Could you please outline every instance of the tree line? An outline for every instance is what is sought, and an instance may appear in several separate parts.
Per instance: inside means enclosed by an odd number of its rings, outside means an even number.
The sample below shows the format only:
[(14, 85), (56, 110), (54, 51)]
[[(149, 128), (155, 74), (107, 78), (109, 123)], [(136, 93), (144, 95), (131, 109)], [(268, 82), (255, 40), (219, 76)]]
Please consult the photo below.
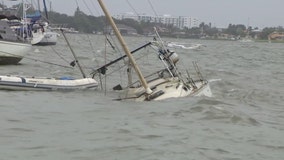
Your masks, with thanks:
[[(199, 38), (203, 36), (208, 36), (212, 37), (217, 36), (221, 34), (226, 34), (231, 35), (237, 37), (242, 37), (249, 36), (254, 37), (257, 33), (259, 39), (266, 39), (269, 34), (275, 31), (284, 32), (284, 28), (282, 26), (276, 27), (268, 27), (264, 28), (261, 32), (254, 32), (259, 29), (257, 27), (253, 28), (250, 26), (246, 27), (245, 25), (241, 24), (229, 24), (227, 28), (220, 29), (215, 27), (212, 27), (211, 23), (207, 24), (203, 22), (197, 27), (180, 29), (171, 25), (167, 25), (159, 23), (143, 22), (139, 22), (132, 19), (126, 19), (120, 20), (114, 19), (116, 23), (125, 25), (136, 29), (137, 33), (142, 35), (151, 32), (154, 26), (158, 26), (166, 29), (167, 35), (171, 36), (175, 36), (178, 34), (182, 33), (188, 37), (195, 38)], [(94, 17), (96, 16), (87, 15), (81, 11), (77, 8), (73, 16), (69, 16), (65, 14), (61, 14), (56, 12), (49, 12), (49, 20), (51, 24), (56, 24), (74, 28), (80, 32), (86, 33), (103, 32), (107, 25), (108, 24), (106, 19), (104, 16)]]
[[(257, 34), (258, 39), (267, 39), (268, 35), (273, 32), (277, 31), (278, 32), (284, 32), (284, 28), (282, 26), (276, 27), (268, 27), (264, 28), (261, 32), (254, 32), (259, 29), (257, 27), (253, 28), (250, 26), (246, 27), (245, 25), (241, 24), (229, 24), (227, 28), (219, 29), (221, 28), (212, 27), (211, 23), (207, 24), (203, 22), (197, 27), (180, 29), (172, 25), (166, 25), (161, 23), (141, 22), (136, 21), (132, 19), (126, 19), (120, 20), (114, 19), (116, 23), (125, 25), (136, 29), (137, 33), (141, 35), (149, 34), (153, 31), (153, 27), (157, 27), (164, 28), (162, 35), (173, 36), (171, 37), (179, 36), (183, 36), (189, 38), (212, 37), (217, 37), (223, 34), (227, 34), (236, 37), (243, 37), (248, 36), (253, 37)], [(84, 33), (104, 32), (107, 25), (108, 24), (105, 16), (99, 16), (97, 17), (85, 14), (84, 12), (80, 11), (79, 7), (75, 10), (73, 17), (66, 14), (62, 14), (57, 12), (51, 11), (48, 12), (49, 17), (48, 21), (49, 21), (51, 25), (57, 25), (62, 27), (66, 27), (73, 28), (78, 31)], [(28, 12), (32, 13), (36, 9), (30, 8)], [(22, 12), (18, 12), (18, 16), (22, 16)], [(21, 8), (18, 10), (22, 10), (20, 5), (17, 7)]]

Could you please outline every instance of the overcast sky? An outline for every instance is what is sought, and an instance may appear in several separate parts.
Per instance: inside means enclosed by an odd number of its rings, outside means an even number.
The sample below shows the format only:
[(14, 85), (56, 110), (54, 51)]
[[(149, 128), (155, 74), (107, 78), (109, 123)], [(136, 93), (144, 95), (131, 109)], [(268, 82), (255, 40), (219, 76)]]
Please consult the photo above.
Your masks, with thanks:
[[(189, 16), (194, 17), (207, 24), (210, 23), (214, 26), (219, 27), (228, 27), (229, 24), (242, 24), (260, 28), (284, 26), (284, 0), (104, 0), (105, 4), (112, 15), (129, 12), (145, 13), (151, 15), (159, 14), (160, 15), (168, 14), (174, 16)], [(53, 10), (61, 13), (65, 13), (69, 15), (73, 15), (76, 7), (77, 7), (76, 0), (46, 0), (47, 2), (52, 2), (52, 6)], [(98, 16), (96, 15), (102, 15), (102, 11), (99, 7), (97, 0), (77, 0), (79, 8), (87, 14)]]

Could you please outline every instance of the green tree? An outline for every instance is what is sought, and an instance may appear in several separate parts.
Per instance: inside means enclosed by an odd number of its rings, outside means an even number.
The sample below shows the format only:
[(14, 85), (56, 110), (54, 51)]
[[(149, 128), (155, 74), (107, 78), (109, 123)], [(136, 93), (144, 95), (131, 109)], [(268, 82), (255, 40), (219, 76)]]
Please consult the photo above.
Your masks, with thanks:
[(246, 26), (242, 24), (235, 25), (231, 24), (229, 24), (229, 25), (225, 32), (228, 34), (236, 36), (244, 36), (245, 34)]
[(119, 23), (129, 26), (135, 29), (136, 29), (137, 33), (139, 34), (143, 34), (143, 30), (142, 27), (139, 22), (133, 19), (124, 19), (120, 21), (119, 22)]
[(284, 32), (284, 28), (281, 26), (277, 27), (267, 27), (263, 29), (259, 36), (261, 40), (262, 39), (267, 39), (269, 34), (270, 34), (276, 31), (277, 32)]

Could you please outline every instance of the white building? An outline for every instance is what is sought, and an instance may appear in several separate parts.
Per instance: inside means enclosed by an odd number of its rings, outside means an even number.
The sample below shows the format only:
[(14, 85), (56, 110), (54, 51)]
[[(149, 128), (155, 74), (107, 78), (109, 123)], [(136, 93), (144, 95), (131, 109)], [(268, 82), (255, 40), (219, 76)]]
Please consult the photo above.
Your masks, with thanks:
[(145, 22), (160, 23), (170, 25), (172, 25), (181, 29), (186, 28), (184, 27), (190, 28), (195, 27), (199, 27), (200, 22), (199, 21), (197, 18), (193, 18), (188, 16), (184, 16), (174, 17), (170, 15), (156, 16), (155, 16), (144, 14), (135, 15), (134, 13), (129, 12), (127, 13), (126, 13), (115, 16), (115, 18), (120, 19), (120, 20), (128, 18), (136, 20), (140, 22)]
[(120, 20), (125, 19), (133, 19), (137, 21), (138, 21), (138, 17), (133, 13), (132, 12), (129, 12), (121, 14), (115, 16), (115, 18)]

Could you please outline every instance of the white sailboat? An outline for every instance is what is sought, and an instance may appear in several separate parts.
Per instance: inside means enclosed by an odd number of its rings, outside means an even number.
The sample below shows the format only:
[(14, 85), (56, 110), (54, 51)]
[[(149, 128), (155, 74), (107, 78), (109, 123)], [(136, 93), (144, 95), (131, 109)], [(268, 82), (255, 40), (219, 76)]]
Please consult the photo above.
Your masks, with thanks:
[[(33, 27), (32, 31), (32, 35), (31, 44), (34, 45), (56, 45), (58, 36), (58, 33), (54, 32), (49, 26), (47, 22), (43, 22), (45, 23), (37, 24), (38, 27)], [(35, 24), (34, 26), (36, 26)]]
[(0, 65), (9, 65), (18, 64), (29, 51), (31, 51), (31, 45), (25, 43), (15, 42), (8, 41), (2, 40), (0, 38)]
[[(129, 60), (139, 78), (139, 81), (128, 86), (124, 88), (120, 86), (114, 87), (117, 89), (121, 89), (120, 92), (122, 93), (119, 99), (123, 100), (130, 99), (137, 101), (141, 101), (162, 100), (170, 98), (184, 97), (189, 96), (212, 96), (211, 90), (208, 81), (203, 79), (196, 64), (195, 66), (196, 70), (201, 77), (197, 80), (193, 80), (189, 75), (185, 78), (181, 78), (184, 76), (180, 72), (177, 67), (177, 63), (179, 60), (178, 55), (174, 52), (172, 52), (165, 48), (165, 46), (156, 31), (159, 41), (152, 42), (145, 45), (141, 48), (145, 47), (147, 45), (151, 45), (157, 48), (159, 58), (162, 62), (165, 67), (165, 69), (158, 71), (148, 76), (143, 76), (140, 70), (120, 33), (117, 28), (112, 18), (108, 12), (102, 1), (103, 0), (98, 0), (100, 5), (111, 25)], [(118, 61), (126, 56), (123, 56), (100, 68), (95, 71), (103, 73), (107, 70), (105, 68), (109, 65)]]
[[(31, 15), (27, 15), (27, 18), (32, 22), (30, 22), (32, 32), (31, 30), (32, 37), (31, 42), (32, 45), (56, 45), (57, 41), (58, 33), (57, 33), (50, 27), (48, 22), (40, 20), (41, 18), (40, 8), (40, 4), (39, 0), (38, 1), (38, 9), (35, 13)], [(48, 20), (48, 17), (46, 9), (46, 4), (45, 0), (43, 0), (44, 7), (45, 9), (46, 17)]]

